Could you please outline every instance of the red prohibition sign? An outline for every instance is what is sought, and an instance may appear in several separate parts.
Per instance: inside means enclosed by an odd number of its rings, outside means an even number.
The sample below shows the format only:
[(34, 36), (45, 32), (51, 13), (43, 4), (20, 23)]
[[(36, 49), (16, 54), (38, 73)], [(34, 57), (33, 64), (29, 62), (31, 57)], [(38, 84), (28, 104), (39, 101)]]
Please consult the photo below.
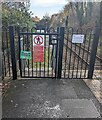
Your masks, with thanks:
[(34, 43), (37, 45), (41, 45), (43, 42), (43, 37), (41, 36), (35, 36), (34, 39)]

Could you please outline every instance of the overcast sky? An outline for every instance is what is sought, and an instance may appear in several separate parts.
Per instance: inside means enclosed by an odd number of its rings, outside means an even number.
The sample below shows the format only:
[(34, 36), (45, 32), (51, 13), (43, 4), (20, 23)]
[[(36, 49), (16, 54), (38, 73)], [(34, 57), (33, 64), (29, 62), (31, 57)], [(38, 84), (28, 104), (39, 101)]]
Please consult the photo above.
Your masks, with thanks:
[(65, 4), (67, 4), (67, 0), (30, 0), (31, 5), (30, 8), (30, 10), (35, 14), (32, 16), (37, 16), (41, 18), (47, 13), (50, 15), (56, 13), (57, 13), (61, 10), (62, 10)]

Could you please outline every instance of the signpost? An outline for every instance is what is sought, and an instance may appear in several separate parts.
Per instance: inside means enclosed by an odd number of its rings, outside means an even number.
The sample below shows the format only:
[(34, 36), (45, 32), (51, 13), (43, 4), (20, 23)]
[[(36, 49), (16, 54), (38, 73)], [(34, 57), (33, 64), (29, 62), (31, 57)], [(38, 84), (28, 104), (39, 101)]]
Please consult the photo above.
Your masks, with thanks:
[(73, 34), (72, 39), (72, 43), (83, 43), (84, 39), (84, 35), (80, 34)]
[(44, 35), (33, 35), (33, 62), (44, 62)]

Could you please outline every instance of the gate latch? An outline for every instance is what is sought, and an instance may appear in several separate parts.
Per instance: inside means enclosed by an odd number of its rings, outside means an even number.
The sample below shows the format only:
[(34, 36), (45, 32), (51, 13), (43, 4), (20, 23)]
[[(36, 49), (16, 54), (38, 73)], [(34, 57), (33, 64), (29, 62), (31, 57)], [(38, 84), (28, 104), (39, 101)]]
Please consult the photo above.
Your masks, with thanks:
[(57, 36), (52, 35), (52, 37), (50, 34), (49, 39), (49, 45), (57, 45)]

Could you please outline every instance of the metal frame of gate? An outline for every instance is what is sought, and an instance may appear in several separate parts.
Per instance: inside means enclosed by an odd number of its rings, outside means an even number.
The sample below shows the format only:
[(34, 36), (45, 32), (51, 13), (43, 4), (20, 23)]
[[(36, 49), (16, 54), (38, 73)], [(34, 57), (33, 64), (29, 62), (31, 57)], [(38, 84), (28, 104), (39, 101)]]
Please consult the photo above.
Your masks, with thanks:
[(2, 42), (1, 40), (2, 44), (1, 42), (2, 46), (0, 53), (1, 53), (0, 56), (1, 58), (0, 59), (2, 62), (2, 66), (0, 63), (0, 69), (1, 67), (0, 72), (0, 77), (1, 75), (3, 80), (5, 77), (10, 77), (8, 78), (12, 77), (12, 73), (11, 66), (12, 65), (11, 62), (11, 58), (10, 45), (9, 32), (8, 28), (7, 28), (3, 26), (2, 27)]
[[(74, 65), (76, 56), (78, 58), (77, 63), (78, 61), (77, 68), (79, 64), (79, 59), (81, 63), (82, 66), (85, 61), (81, 59), (80, 54), (81, 43), (79, 46), (78, 44), (79, 48), (78, 53), (80, 55), (77, 55), (76, 51), (77, 45), (75, 43), (74, 48), (75, 51), (72, 50), (72, 48), (73, 44), (71, 42), (71, 48), (68, 48), (68, 44), (65, 45), (65, 43), (64, 36), (65, 38), (64, 31), (64, 27), (58, 28), (56, 33), (45, 33), (29, 32), (28, 31), (24, 32), (20, 32), (18, 33), (19, 43), (19, 61), (20, 75), (21, 77), (34, 78), (69, 78), (79, 78), (83, 79), (87, 78), (92, 79), (93, 75), (94, 68), (96, 56), (97, 49), (100, 32), (100, 30), (99, 26), (97, 27), (96, 28), (93, 37), (93, 38), (89, 38), (89, 42), (92, 39), (93, 41), (91, 45), (90, 54), (88, 62), (88, 66), (86, 64), (85, 68), (87, 66), (87, 75), (84, 77), (81, 76), (82, 70), (82, 68), (81, 67), (80, 77), (73, 77), (74, 75), (74, 70), (75, 72)], [(21, 36), (26, 36), (27, 40), (27, 45), (30, 45), (31, 42), (29, 43), (29, 39), (30, 37), (30, 41), (32, 40), (32, 36), (35, 35), (44, 35), (45, 37), (45, 42), (46, 40), (46, 36), (49, 36), (48, 45), (47, 50), (48, 48), (48, 54), (47, 58), (48, 60), (47, 69), (47, 73), (45, 76), (45, 68), (44, 66), (43, 74), (42, 76), (41, 68), (40, 71), (39, 75), (37, 75), (38, 70), (37, 72), (38, 67), (39, 67), (40, 68), (42, 63), (38, 63), (40, 65), (38, 66), (37, 65), (37, 63), (35, 63), (34, 64), (36, 64), (36, 75), (33, 74), (33, 73), (33, 61), (31, 65), (28, 59), (27, 63), (28, 61), (27, 72), (27, 77), (26, 74), (22, 74), (22, 68), (20, 56), (20, 52), (21, 48), (20, 41)], [(14, 31), (12, 26), (9, 27), (10, 35), (9, 34), (10, 38), (11, 54), (12, 67), (13, 79), (17, 79), (17, 68), (16, 63), (15, 50), (14, 35)], [(66, 68), (67, 60), (69, 60), (69, 66), (67, 67), (70, 68), (71, 54), (73, 54), (74, 55), (72, 71), (72, 76), (70, 77), (65, 77), (66, 71)], [(66, 56), (64, 59), (64, 51), (66, 55), (68, 53), (67, 49), (70, 49), (70, 57), (69, 59), (67, 58), (66, 60)], [(54, 37), (52, 40), (52, 36), (54, 35), (57, 36), (57, 43), (52, 43), (50, 42), (54, 40)], [(67, 40), (66, 42), (67, 44), (70, 39), (69, 38), (69, 30), (67, 34)], [(54, 49), (56, 49), (56, 50), (52, 50), (51, 54), (50, 51), (50, 46), (53, 46)], [(52, 74), (50, 75), (49, 76), (50, 72), (50, 67), (52, 67)], [(64, 75), (63, 74), (63, 66), (65, 66)], [(55, 65), (53, 64), (54, 60), (54, 56), (55, 58)], [(66, 72), (70, 75), (70, 70)], [(72, 36), (74, 33), (74, 31), (72, 31), (71, 34)], [(44, 65), (46, 65), (46, 61), (44, 61)], [(84, 54), (84, 50), (82, 56), (82, 58)], [(52, 65), (50, 62), (52, 59)], [(55, 51), (55, 54), (52, 52)], [(29, 68), (31, 67), (31, 71)], [(91, 35), (90, 33), (87, 34)], [(65, 51), (63, 50), (64, 48), (65, 50)], [(46, 44), (45, 47), (46, 49)], [(64, 65), (63, 63), (64, 60)], [(78, 68), (77, 71), (78, 73)], [(52, 54), (52, 58), (51, 56)], [(31, 66), (29, 66), (30, 64)], [(85, 38), (86, 40), (86, 37)], [(28, 47), (29, 49), (29, 46)], [(32, 51), (32, 48), (31, 49)], [(46, 53), (45, 54), (46, 56)]]
[[(19, 62), (20, 76), (23, 78), (61, 78), (62, 61), (62, 54), (60, 53), (63, 53), (63, 49), (64, 33), (64, 27), (61, 27), (60, 29), (59, 27), (56, 33), (41, 33), (41, 30), (39, 33), (33, 28), (31, 31), (35, 30), (35, 32), (31, 32), (25, 31), (27, 32), (22, 32), (22, 31), (18, 33), (19, 51)], [(34, 64), (33, 60), (33, 56), (34, 58), (33, 54), (34, 50), (33, 52), (33, 35), (43, 35), (44, 37), (44, 62), (35, 62)], [(22, 47), (22, 50), (31, 51), (32, 55), (32, 59), (31, 60), (21, 59), (20, 56), (21, 47)], [(21, 37), (23, 41), (22, 45), (24, 46), (21, 46), (21, 39)], [(53, 56), (53, 54), (55, 51), (55, 56)]]
[[(71, 26), (70, 28), (66, 28), (64, 43), (63, 58), (62, 66), (63, 64), (62, 73), (62, 78), (75, 79), (73, 78), (78, 79), (85, 79), (90, 78), (90, 80), (93, 76), (94, 67), (96, 58), (96, 55), (98, 43), (100, 32), (100, 30), (98, 26), (96, 26), (96, 29), (93, 29), (89, 28), (86, 30), (84, 30), (80, 28), (76, 30), (74, 30)], [(84, 39), (83, 43), (72, 43), (72, 38), (73, 34), (78, 35), (76, 34), (80, 35), (84, 35)]]

